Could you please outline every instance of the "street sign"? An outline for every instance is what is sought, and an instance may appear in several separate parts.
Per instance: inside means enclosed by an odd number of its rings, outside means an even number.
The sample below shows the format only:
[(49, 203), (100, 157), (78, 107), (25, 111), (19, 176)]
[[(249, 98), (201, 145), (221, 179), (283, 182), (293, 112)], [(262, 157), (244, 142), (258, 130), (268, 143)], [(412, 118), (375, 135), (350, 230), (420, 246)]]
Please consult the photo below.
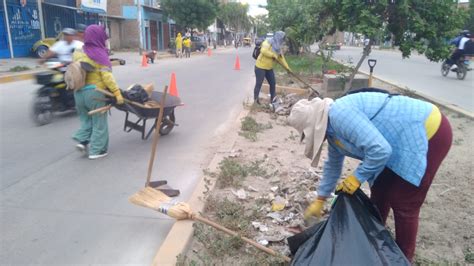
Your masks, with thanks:
[(81, 3), (81, 9), (84, 11), (94, 13), (107, 13), (107, 0), (82, 0)]

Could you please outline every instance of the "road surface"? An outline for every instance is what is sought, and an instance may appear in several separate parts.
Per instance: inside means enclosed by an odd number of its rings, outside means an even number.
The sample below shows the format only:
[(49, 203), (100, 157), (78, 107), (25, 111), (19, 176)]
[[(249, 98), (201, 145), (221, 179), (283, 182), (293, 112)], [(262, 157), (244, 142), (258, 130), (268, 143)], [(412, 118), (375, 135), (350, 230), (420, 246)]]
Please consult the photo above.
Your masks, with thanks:
[[(374, 70), (374, 75), (381, 78), (433, 97), (442, 101), (456, 105), (471, 112), (474, 112), (474, 76), (473, 71), (469, 71), (464, 80), (457, 80), (454, 72), (451, 72), (447, 77), (443, 77), (440, 71), (441, 67), (441, 63), (431, 62), (423, 56), (413, 54), (408, 59), (403, 59), (400, 52), (396, 51), (372, 50), (369, 58), (378, 60)], [(342, 47), (342, 49), (335, 52), (334, 57), (345, 62), (352, 62), (353, 65), (357, 64), (362, 52), (362, 47)], [(366, 61), (360, 69), (368, 72), (369, 68)], [(474, 64), (471, 63), (471, 69)]]
[[(173, 222), (170, 218), (147, 209), (134, 206), (128, 202), (128, 197), (144, 185), (150, 150), (151, 140), (142, 141), (138, 132), (125, 133), (122, 129), (125, 114), (114, 109), (109, 119), (110, 144), (108, 157), (92, 161), (76, 153), (71, 136), (80, 124), (76, 115), (59, 116), (53, 123), (40, 127), (34, 126), (29, 117), (30, 105), (36, 86), (31, 80), (0, 85), (0, 164), (1, 186), (1, 247), (0, 260), (2, 264), (41, 264), (45, 265), (86, 264), (150, 264)], [(124, 88), (133, 83), (154, 82), (156, 90), (161, 90), (168, 83), (172, 72), (176, 72), (178, 92), (186, 105), (175, 110), (178, 126), (167, 136), (161, 138), (155, 164), (154, 180), (167, 179), (170, 185), (181, 190), (181, 200), (189, 197), (202, 172), (203, 164), (212, 153), (212, 141), (228, 121), (234, 121), (242, 107), (242, 103), (254, 81), (253, 70), (254, 60), (250, 57), (251, 49), (239, 49), (242, 71), (233, 70), (236, 53), (235, 48), (214, 52), (212, 57), (195, 56), (190, 59), (163, 59), (145, 69), (139, 66), (140, 57), (124, 66), (114, 67), (114, 74), (120, 86)]]

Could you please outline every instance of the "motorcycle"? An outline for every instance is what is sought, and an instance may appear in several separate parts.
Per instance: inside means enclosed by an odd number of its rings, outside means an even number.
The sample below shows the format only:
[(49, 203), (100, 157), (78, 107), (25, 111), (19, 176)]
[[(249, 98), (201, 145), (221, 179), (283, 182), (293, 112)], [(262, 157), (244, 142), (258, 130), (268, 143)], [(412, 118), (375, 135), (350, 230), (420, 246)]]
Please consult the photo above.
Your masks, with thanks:
[(51, 123), (55, 112), (65, 112), (76, 111), (73, 91), (66, 89), (66, 84), (64, 80), (65, 64), (58, 62), (47, 62), (46, 64), (50, 71), (39, 73), (36, 76), (36, 80), (37, 84), (42, 85), (35, 93), (32, 109), (33, 121), (39, 126)]
[(452, 66), (447, 63), (447, 60), (443, 63), (441, 68), (441, 72), (443, 76), (447, 76), (449, 73), (451, 71), (456, 73), (457, 79), (462, 80), (466, 77), (467, 73), (467, 72), (473, 70), (469, 67), (470, 61), (465, 56), (461, 56), (457, 62), (455, 63), (456, 67), (456, 68), (451, 69)]

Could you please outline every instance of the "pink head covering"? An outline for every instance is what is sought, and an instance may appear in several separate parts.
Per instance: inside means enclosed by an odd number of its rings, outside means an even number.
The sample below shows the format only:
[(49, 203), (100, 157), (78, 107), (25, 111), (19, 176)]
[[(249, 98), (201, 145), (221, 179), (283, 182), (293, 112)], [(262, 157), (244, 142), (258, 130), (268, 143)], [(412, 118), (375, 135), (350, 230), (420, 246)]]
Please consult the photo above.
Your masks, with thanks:
[(111, 67), (111, 63), (108, 54), (108, 50), (106, 47), (106, 41), (108, 37), (103, 26), (97, 25), (91, 25), (86, 28), (84, 35), (84, 43), (83, 50), (87, 55), (90, 58), (99, 64)]

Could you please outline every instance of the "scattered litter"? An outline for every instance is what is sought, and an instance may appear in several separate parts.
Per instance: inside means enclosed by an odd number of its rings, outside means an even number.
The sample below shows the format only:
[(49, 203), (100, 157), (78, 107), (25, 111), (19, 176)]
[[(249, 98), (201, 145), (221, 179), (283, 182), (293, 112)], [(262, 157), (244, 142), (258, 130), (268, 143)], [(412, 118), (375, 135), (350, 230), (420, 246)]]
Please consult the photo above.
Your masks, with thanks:
[(258, 239), (258, 243), (264, 246), (267, 246), (269, 243), (270, 242), (264, 239), (260, 239), (259, 241)]
[(284, 209), (286, 205), (286, 200), (283, 198), (279, 196), (277, 196), (274, 201), (273, 201), (271, 210), (274, 211), (280, 211)]
[(244, 200), (247, 198), (247, 194), (244, 189), (240, 189), (236, 191), (232, 190), (231, 190), (234, 195), (239, 199)]
[(270, 189), (272, 192), (276, 192), (277, 191), (279, 187), (277, 186), (273, 186), (275, 187), (271, 187)]
[(256, 221), (252, 222), (252, 226), (256, 229), (257, 229), (262, 232), (268, 232), (268, 230), (269, 230), (267, 226), (259, 222), (254, 222)]
[(255, 192), (259, 192), (259, 190), (255, 188), (250, 185), (248, 187), (249, 190)]
[(280, 213), (274, 212), (270, 212), (272, 213), (269, 213), (265, 216), (271, 218), (276, 221), (278, 222), (282, 222), (284, 221), (282, 215)]

